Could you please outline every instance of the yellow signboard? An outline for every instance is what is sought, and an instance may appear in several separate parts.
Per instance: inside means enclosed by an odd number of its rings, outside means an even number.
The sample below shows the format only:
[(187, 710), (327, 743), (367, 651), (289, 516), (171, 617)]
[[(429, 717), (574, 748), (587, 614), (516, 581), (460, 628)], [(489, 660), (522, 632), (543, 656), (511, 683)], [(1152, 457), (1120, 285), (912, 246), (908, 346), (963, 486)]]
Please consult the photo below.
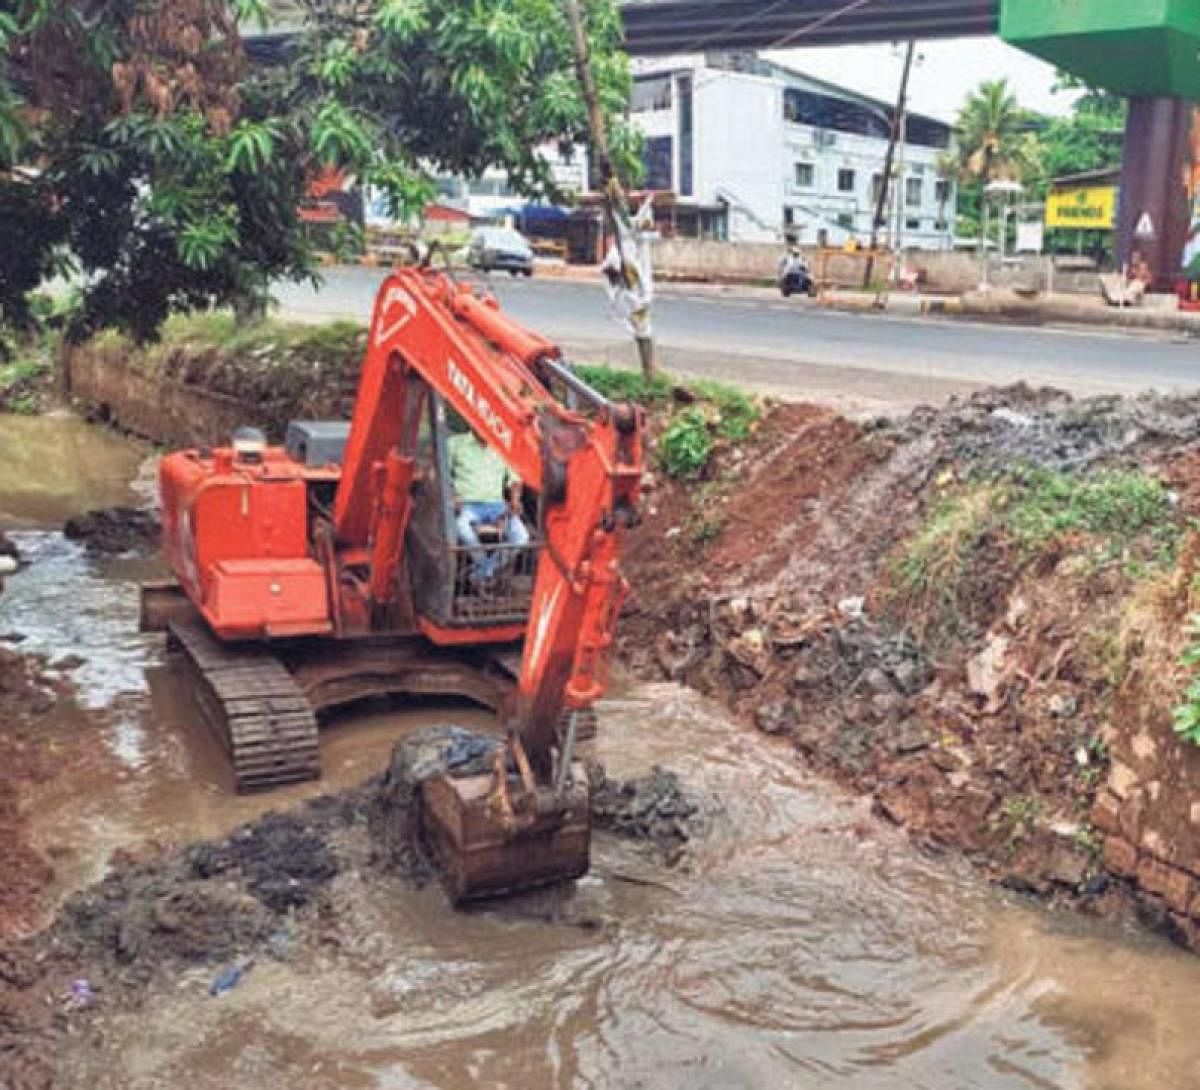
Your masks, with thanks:
[(1045, 220), (1047, 227), (1059, 228), (1113, 229), (1115, 220), (1116, 188), (1110, 186), (1075, 188), (1052, 191), (1047, 198)]

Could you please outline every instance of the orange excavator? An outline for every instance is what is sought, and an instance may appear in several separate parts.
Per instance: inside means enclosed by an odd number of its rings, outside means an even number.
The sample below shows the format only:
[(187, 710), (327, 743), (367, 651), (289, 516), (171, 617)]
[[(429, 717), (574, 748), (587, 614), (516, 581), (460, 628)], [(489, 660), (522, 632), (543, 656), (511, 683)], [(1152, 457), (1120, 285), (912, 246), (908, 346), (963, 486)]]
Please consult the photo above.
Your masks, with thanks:
[[(227, 447), (171, 452), (160, 463), (164, 547), (176, 581), (143, 588), (142, 627), (166, 630), (192, 676), (198, 703), (228, 752), (240, 791), (319, 776), (318, 713), (381, 693), (456, 694), (497, 709), (507, 730), (489, 773), (468, 777), (435, 776), (421, 785), (419, 818), (456, 901), (581, 875), (588, 867), (590, 827), (587, 781), (573, 755), (584, 717), (605, 689), (615, 621), (627, 588), (619, 566), (622, 535), (636, 518), (642, 463), (642, 410), (609, 401), (579, 379), (553, 344), (506, 317), (494, 300), (427, 266), (392, 270), (378, 290), (352, 422), (293, 421), (282, 447), (269, 446), (255, 429), (240, 429)], [(522, 486), (530, 541), (511, 545), (501, 535), (460, 543), (450, 471), (450, 433), (464, 424), (496, 452)]]

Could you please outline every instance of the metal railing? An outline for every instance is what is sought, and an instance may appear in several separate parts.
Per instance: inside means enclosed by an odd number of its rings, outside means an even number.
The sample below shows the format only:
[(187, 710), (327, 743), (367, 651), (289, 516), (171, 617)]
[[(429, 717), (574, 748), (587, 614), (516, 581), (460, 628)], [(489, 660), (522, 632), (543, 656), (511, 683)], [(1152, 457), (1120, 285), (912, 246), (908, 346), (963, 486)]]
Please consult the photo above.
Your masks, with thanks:
[(450, 622), (455, 623), (501, 624), (525, 622), (529, 611), (541, 543), (535, 542), (525, 545), (516, 545), (505, 543), (482, 543), (478, 545), (455, 545), (449, 549), (454, 580)]

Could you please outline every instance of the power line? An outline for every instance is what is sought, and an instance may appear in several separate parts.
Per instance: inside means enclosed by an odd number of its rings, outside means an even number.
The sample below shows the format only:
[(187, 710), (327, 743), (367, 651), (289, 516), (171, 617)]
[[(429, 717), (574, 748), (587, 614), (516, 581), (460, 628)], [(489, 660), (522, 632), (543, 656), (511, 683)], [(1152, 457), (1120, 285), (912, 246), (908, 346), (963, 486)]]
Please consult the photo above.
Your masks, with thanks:
[[(711, 43), (721, 40), (733, 32), (763, 21), (769, 16), (780, 9), (794, 4), (796, 0), (774, 0), (744, 16), (732, 19), (720, 28), (681, 45), (675, 52), (686, 53), (701, 49)], [(781, 48), (801, 37), (815, 32), (825, 26), (878, 0), (848, 0), (843, 5), (816, 18), (799, 28), (786, 34), (766, 48)]]
[(833, 22), (866, 6), (875, 0), (850, 0), (843, 7), (829, 13), (800, 28), (785, 35), (777, 41), (770, 44), (767, 48), (772, 49), (780, 49), (799, 38), (812, 33)]

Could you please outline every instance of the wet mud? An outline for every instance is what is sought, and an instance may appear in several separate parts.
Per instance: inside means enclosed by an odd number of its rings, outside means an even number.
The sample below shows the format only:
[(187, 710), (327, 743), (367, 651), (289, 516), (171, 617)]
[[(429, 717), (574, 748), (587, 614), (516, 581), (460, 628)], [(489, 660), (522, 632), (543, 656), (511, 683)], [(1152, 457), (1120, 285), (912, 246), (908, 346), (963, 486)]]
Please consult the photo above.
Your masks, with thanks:
[(90, 552), (112, 554), (138, 552), (150, 553), (158, 547), (161, 530), (160, 522), (155, 512), (128, 506), (98, 509), (68, 518), (63, 526), (63, 533), (68, 540), (81, 542)]

